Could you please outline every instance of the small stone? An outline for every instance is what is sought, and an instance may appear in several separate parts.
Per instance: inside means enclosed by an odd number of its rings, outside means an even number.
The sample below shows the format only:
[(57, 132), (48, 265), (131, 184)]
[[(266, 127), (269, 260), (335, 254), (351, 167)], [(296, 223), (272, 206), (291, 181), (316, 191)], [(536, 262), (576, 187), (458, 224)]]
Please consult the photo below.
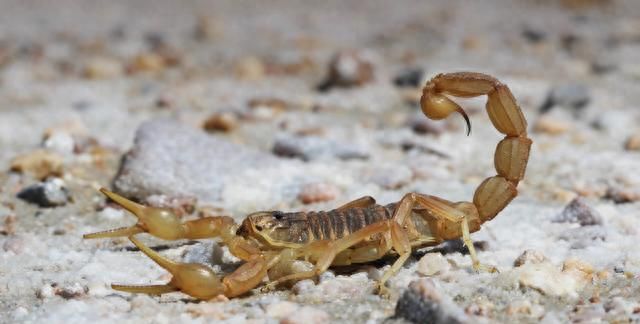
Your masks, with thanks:
[(44, 182), (38, 183), (25, 188), (18, 193), (17, 197), (30, 203), (36, 204), (41, 207), (55, 207), (65, 205), (70, 199), (68, 190), (66, 188), (62, 179), (57, 178), (53, 178)]
[(329, 64), (329, 70), (328, 75), (323, 83), (318, 86), (318, 91), (327, 91), (335, 87), (346, 88), (360, 86), (372, 81), (374, 77), (374, 67), (370, 59), (362, 53), (354, 51), (344, 51), (334, 55)]
[(580, 84), (567, 84), (554, 87), (549, 93), (546, 100), (539, 109), (540, 112), (544, 113), (557, 106), (560, 106), (573, 109), (574, 113), (575, 114), (579, 113), (582, 109), (586, 107), (590, 101), (589, 89), (585, 86)]
[(632, 135), (626, 140), (625, 145), (625, 149), (628, 151), (640, 151), (640, 132), (636, 134)]
[(16, 228), (16, 216), (14, 215), (9, 215), (5, 217), (3, 226), (0, 230), (0, 234), (3, 235), (11, 235), (15, 234)]
[(525, 250), (514, 262), (514, 267), (519, 267), (525, 264), (531, 263), (532, 264), (536, 264), (546, 262), (547, 260), (546, 256), (543, 255), (540, 251), (534, 250)]
[(366, 159), (370, 156), (367, 150), (363, 147), (342, 142), (337, 142), (333, 140), (315, 136), (306, 136), (302, 137), (289, 135), (281, 135), (276, 140), (273, 149), (274, 154), (283, 157), (296, 157), (306, 161), (315, 160), (336, 158), (344, 160), (357, 159)]
[(450, 263), (447, 260), (442, 254), (438, 253), (427, 253), (422, 257), (418, 263), (416, 271), (421, 274), (428, 276), (439, 275), (445, 273), (449, 271), (451, 267)]
[(236, 114), (229, 112), (216, 112), (209, 116), (205, 121), (202, 126), (205, 131), (210, 132), (229, 132), (237, 128), (239, 124), (238, 118)]
[(6, 240), (3, 244), (3, 250), (6, 252), (11, 252), (15, 254), (19, 254), (23, 252), (25, 244), (23, 239), (20, 237), (13, 236), (6, 239)]
[(162, 70), (166, 67), (166, 63), (163, 57), (157, 53), (144, 53), (135, 56), (131, 62), (128, 67), (128, 71), (133, 73), (146, 72), (158, 72)]
[(424, 73), (423, 69), (419, 67), (409, 68), (401, 72), (394, 78), (393, 83), (398, 87), (418, 87), (422, 85)]
[(573, 126), (571, 122), (553, 117), (545, 114), (539, 117), (536, 121), (533, 127), (535, 132), (544, 133), (551, 135), (559, 135), (564, 133), (570, 130)]
[(209, 41), (218, 38), (222, 35), (222, 27), (219, 21), (207, 16), (199, 16), (196, 25), (194, 29), (194, 39), (201, 41)]
[(562, 272), (567, 273), (571, 273), (579, 277), (581, 277), (585, 280), (590, 280), (593, 278), (595, 271), (591, 265), (583, 261), (576, 258), (568, 258), (563, 264)]
[(585, 279), (585, 273), (580, 271), (575, 271), (573, 266), (570, 266), (567, 271), (561, 271), (555, 266), (549, 262), (543, 262), (541, 263), (528, 263), (515, 269), (515, 273), (520, 286), (536, 290), (545, 295), (552, 296), (568, 296), (575, 297), (589, 281)]
[(50, 176), (61, 176), (63, 172), (63, 158), (57, 154), (47, 150), (40, 149), (38, 150), (23, 154), (13, 159), (10, 167), (11, 171), (22, 173), (27, 173), (32, 175), (36, 178), (42, 180)]
[(266, 68), (263, 62), (258, 58), (253, 56), (249, 56), (241, 59), (236, 65), (235, 69), (237, 77), (243, 80), (252, 81), (263, 79), (266, 73)]
[(539, 43), (545, 41), (547, 37), (547, 32), (546, 34), (543, 30), (531, 27), (525, 27), (522, 32), (522, 36), (528, 41), (531, 43)]
[(266, 307), (265, 312), (267, 316), (272, 317), (278, 319), (288, 316), (300, 308), (298, 304), (292, 302), (286, 301), (282, 301), (270, 304)]
[(55, 288), (56, 284), (46, 284), (38, 290), (36, 292), (36, 297), (42, 299), (50, 298), (54, 296), (55, 296)]
[(408, 288), (399, 299), (396, 306), (394, 318), (403, 318), (412, 323), (463, 323), (468, 322), (467, 315), (447, 296), (442, 294), (430, 279), (419, 279), (410, 283)]
[(304, 204), (308, 204), (320, 202), (330, 201), (336, 198), (340, 193), (339, 189), (335, 186), (331, 184), (325, 183), (311, 183), (302, 187), (301, 191), (298, 195), (298, 199)]
[(304, 306), (284, 318), (279, 322), (282, 324), (317, 324), (330, 323), (330, 316), (325, 311), (312, 307), (308, 306)]
[(73, 137), (69, 133), (63, 132), (56, 132), (53, 133), (45, 139), (42, 145), (46, 148), (61, 154), (71, 154), (74, 152), (75, 144)]
[(512, 316), (518, 315), (520, 314), (529, 316), (533, 318), (541, 318), (544, 314), (544, 309), (542, 306), (533, 304), (527, 300), (520, 300), (513, 302), (508, 305), (505, 311), (507, 315)]
[(440, 122), (429, 119), (425, 117), (423, 113), (419, 112), (421, 113), (412, 114), (410, 118), (408, 119), (407, 124), (415, 133), (420, 134), (428, 134), (439, 135), (446, 131), (447, 127), (445, 123)]
[(249, 169), (255, 170), (275, 164), (276, 159), (269, 155), (230, 142), (218, 137), (209, 135), (196, 129), (172, 121), (160, 119), (143, 123), (136, 132), (133, 148), (126, 154), (119, 173), (114, 181), (115, 189), (120, 194), (143, 201), (150, 195), (165, 195), (171, 197), (195, 197), (201, 203), (219, 202), (228, 179)]
[(561, 222), (578, 223), (582, 226), (602, 225), (602, 219), (598, 212), (589, 206), (585, 199), (580, 197), (577, 197), (570, 202), (564, 209), (559, 216), (554, 219), (553, 222)]
[(56, 287), (54, 290), (55, 295), (57, 295), (65, 299), (74, 299), (86, 295), (89, 291), (87, 286), (84, 286), (78, 283), (74, 283), (73, 285), (64, 287)]
[(603, 198), (611, 200), (617, 204), (631, 203), (633, 202), (640, 201), (640, 191), (625, 188), (613, 187), (609, 187), (606, 192)]
[(83, 73), (84, 77), (91, 79), (107, 79), (116, 77), (121, 76), (124, 71), (122, 64), (118, 61), (114, 59), (105, 57), (95, 57), (86, 62), (83, 69)]

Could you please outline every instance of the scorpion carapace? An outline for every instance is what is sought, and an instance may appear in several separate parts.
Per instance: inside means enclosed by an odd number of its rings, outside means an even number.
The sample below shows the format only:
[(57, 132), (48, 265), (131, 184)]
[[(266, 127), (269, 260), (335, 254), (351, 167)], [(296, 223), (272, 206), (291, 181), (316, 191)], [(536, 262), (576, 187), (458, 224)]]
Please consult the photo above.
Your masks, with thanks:
[[(473, 268), (477, 270), (497, 270), (479, 262), (469, 234), (479, 230), (482, 223), (492, 219), (516, 197), (518, 183), (523, 179), (532, 141), (527, 137), (526, 120), (507, 86), (490, 76), (478, 73), (462, 72), (437, 75), (424, 86), (420, 107), (426, 116), (433, 119), (444, 119), (454, 112), (462, 114), (467, 122), (468, 133), (471, 129), (467, 115), (462, 108), (446, 96), (461, 97), (489, 96), (486, 107), (489, 117), (495, 128), (506, 136), (498, 144), (493, 158), (497, 175), (485, 179), (476, 190), (472, 202), (453, 202), (433, 196), (414, 192), (405, 194), (400, 201), (386, 205), (378, 205), (373, 198), (366, 196), (327, 212), (296, 212), (266, 211), (249, 214), (239, 226), (228, 216), (209, 217), (183, 222), (169, 210), (143, 206), (104, 189), (104, 194), (137, 216), (138, 222), (134, 226), (85, 235), (84, 238), (127, 236), (140, 250), (173, 275), (171, 281), (164, 285), (137, 286), (111, 285), (114, 289), (129, 292), (155, 294), (180, 291), (198, 299), (209, 299), (219, 295), (230, 297), (241, 295), (255, 288), (268, 276), (269, 282), (263, 289), (270, 289), (285, 281), (312, 278), (327, 270), (330, 266), (369, 262), (390, 254), (399, 256), (378, 282), (379, 293), (387, 293), (384, 283), (404, 264), (413, 249), (438, 244), (444, 240), (461, 238), (469, 250)], [(221, 279), (205, 265), (172, 262), (145, 246), (132, 236), (144, 232), (166, 240), (216, 238), (228, 247), (230, 252), (245, 262), (232, 273)], [(303, 258), (314, 266), (302, 270), (292, 265)]]

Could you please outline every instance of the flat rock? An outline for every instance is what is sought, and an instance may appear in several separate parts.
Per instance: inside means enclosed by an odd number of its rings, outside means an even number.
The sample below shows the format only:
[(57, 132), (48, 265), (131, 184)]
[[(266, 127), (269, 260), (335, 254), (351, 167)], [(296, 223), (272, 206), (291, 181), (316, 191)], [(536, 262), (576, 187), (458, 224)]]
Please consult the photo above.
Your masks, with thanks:
[(152, 120), (142, 124), (136, 132), (133, 147), (125, 156), (119, 172), (114, 182), (115, 188), (120, 194), (142, 200), (152, 195), (161, 195), (187, 197), (195, 197), (200, 201), (208, 202), (220, 201), (225, 184), (229, 177), (248, 169), (257, 169), (272, 164), (277, 160), (273, 156), (232, 143), (219, 137), (208, 135), (202, 131), (168, 120)]

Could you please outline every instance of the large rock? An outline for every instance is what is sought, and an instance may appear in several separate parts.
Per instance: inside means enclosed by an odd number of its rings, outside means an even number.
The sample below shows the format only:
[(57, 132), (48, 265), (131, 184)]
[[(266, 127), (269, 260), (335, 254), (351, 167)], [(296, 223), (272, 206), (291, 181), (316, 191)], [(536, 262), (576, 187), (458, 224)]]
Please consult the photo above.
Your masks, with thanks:
[(197, 129), (168, 120), (152, 120), (142, 124), (136, 132), (133, 148), (126, 154), (114, 184), (116, 191), (126, 196), (142, 200), (152, 195), (192, 196), (201, 201), (208, 202), (220, 201), (226, 181), (232, 176), (250, 169), (254, 170), (275, 164), (276, 158), (269, 154), (256, 151), (230, 142), (222, 138), (209, 135)]

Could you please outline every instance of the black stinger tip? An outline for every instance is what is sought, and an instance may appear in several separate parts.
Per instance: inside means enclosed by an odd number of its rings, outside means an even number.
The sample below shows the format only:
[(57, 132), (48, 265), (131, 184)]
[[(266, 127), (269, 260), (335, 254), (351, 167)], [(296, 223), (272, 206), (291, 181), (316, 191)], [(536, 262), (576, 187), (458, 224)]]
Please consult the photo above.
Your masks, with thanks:
[(458, 108), (456, 111), (462, 115), (465, 120), (467, 128), (467, 136), (469, 136), (471, 132), (471, 125), (470, 120), (468, 116), (465, 111), (461, 108)]

